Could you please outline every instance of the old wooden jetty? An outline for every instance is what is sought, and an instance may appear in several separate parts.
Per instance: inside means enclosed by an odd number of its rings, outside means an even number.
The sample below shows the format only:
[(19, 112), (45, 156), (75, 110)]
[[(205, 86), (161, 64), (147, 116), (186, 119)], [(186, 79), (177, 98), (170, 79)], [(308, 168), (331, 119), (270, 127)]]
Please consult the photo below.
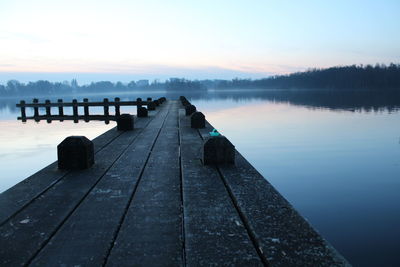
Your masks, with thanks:
[[(58, 168), (60, 162), (53, 163), (0, 195), (0, 266), (210, 266), (348, 266), (347, 261), (314, 230), (310, 225), (250, 164), (230, 143), (226, 138), (209, 136), (213, 128), (186, 98), (182, 97), (179, 101), (166, 100), (145, 117), (135, 117), (133, 130), (120, 131), (115, 127), (93, 140), (94, 165), (83, 169)], [(209, 144), (214, 145), (209, 152), (204, 150)]]
[[(119, 97), (116, 97), (112, 102), (108, 98), (104, 98), (102, 102), (89, 102), (88, 98), (84, 98), (82, 103), (73, 98), (72, 102), (65, 102), (61, 99), (58, 99), (57, 102), (51, 102), (51, 100), (47, 100), (43, 103), (39, 103), (39, 99), (33, 99), (32, 103), (26, 103), (23, 99), (16, 106), (20, 108), (21, 112), (21, 116), (17, 119), (25, 122), (30, 119), (32, 119), (38, 122), (45, 119), (49, 124), (54, 120), (64, 121), (65, 120), (73, 120), (76, 124), (80, 119), (88, 122), (91, 120), (101, 120), (108, 124), (110, 120), (116, 120), (120, 115), (120, 106), (137, 106), (137, 117), (143, 117), (147, 116), (147, 110), (154, 110), (165, 98), (153, 100), (150, 97), (145, 101), (138, 97), (136, 101), (121, 101)], [(90, 114), (90, 107), (102, 107), (104, 114)], [(26, 115), (26, 108), (33, 108), (34, 111), (31, 117)], [(69, 107), (72, 107), (72, 114), (68, 115), (64, 114), (64, 109)], [(57, 114), (51, 113), (51, 108), (57, 108)], [(83, 107), (84, 114), (79, 114), (79, 107)], [(110, 114), (110, 107), (114, 107), (114, 114)], [(40, 115), (40, 109), (45, 109), (45, 113)]]

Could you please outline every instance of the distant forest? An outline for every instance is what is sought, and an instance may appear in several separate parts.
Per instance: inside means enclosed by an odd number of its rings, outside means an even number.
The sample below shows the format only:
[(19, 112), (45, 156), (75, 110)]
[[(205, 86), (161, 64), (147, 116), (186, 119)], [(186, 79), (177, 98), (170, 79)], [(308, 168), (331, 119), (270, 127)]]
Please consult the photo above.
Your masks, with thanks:
[(208, 89), (222, 90), (227, 89), (313, 89), (336, 90), (376, 90), (381, 91), (400, 90), (400, 64), (380, 65), (378, 64), (374, 66), (368, 65), (358, 65), (334, 67), (323, 69), (311, 69), (304, 72), (298, 72), (286, 75), (278, 75), (262, 79), (203, 80), (191, 80), (175, 78), (171, 78), (164, 82), (143, 80), (126, 83), (119, 82), (115, 83), (107, 81), (93, 82), (87, 85), (78, 85), (76, 80), (52, 83), (48, 81), (42, 80), (25, 84), (14, 80), (8, 81), (6, 85), (0, 85), (0, 96), (43, 95), (55, 95), (87, 93), (97, 93), (118, 91), (119, 92), (131, 92), (135, 90), (155, 90), (178, 91), (204, 91)]

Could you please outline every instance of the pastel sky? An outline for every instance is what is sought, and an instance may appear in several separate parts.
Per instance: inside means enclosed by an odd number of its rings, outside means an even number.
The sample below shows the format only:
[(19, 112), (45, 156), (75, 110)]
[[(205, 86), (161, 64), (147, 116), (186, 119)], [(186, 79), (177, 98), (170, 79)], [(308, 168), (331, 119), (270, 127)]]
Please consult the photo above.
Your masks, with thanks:
[(9, 78), (43, 77), (72, 78), (76, 76), (97, 79), (101, 77), (114, 77), (121, 80), (132, 78), (157, 78), (164, 79), (168, 77), (209, 78), (259, 77), (296, 71), (314, 67), (326, 67), (338, 65), (400, 62), (400, 0), (337, 0), (333, 1), (315, 0), (246, 0), (204, 0), (200, 1), (182, 0), (106, 0), (0, 0), (0, 81)]

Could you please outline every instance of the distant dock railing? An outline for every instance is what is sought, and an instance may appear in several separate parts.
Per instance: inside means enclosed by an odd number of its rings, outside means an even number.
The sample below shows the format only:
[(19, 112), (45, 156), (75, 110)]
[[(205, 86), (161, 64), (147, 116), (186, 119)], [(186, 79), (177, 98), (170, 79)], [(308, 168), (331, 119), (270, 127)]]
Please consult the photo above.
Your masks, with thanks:
[[(147, 110), (155, 110), (156, 106), (157, 106), (166, 100), (165, 96), (155, 100), (149, 97), (145, 102), (141, 98), (137, 98), (136, 101), (121, 101), (119, 97), (115, 97), (113, 102), (106, 98), (101, 101), (91, 102), (85, 97), (81, 103), (77, 99), (73, 99), (72, 102), (65, 102), (61, 99), (58, 99), (56, 103), (46, 99), (44, 103), (39, 103), (38, 99), (33, 99), (32, 103), (26, 103), (26, 101), (22, 100), (15, 106), (20, 108), (21, 112), (21, 116), (16, 119), (23, 121), (34, 120), (38, 122), (45, 119), (49, 124), (54, 120), (61, 121), (68, 120), (72, 120), (77, 124), (79, 120), (83, 120), (86, 122), (93, 120), (104, 121), (107, 125), (110, 120), (115, 121), (121, 115), (120, 108), (122, 106), (137, 106), (137, 114), (139, 117), (143, 117), (147, 116)], [(89, 107), (103, 107), (103, 114), (90, 114)], [(72, 115), (68, 115), (64, 114), (64, 107), (72, 107)], [(26, 116), (26, 108), (33, 108), (33, 116)], [(54, 108), (58, 106), (58, 114), (52, 114), (52, 108)], [(110, 107), (114, 107), (115, 113), (110, 115)], [(83, 114), (79, 114), (79, 107), (83, 107)], [(45, 109), (45, 114), (39, 114), (42, 109)]]

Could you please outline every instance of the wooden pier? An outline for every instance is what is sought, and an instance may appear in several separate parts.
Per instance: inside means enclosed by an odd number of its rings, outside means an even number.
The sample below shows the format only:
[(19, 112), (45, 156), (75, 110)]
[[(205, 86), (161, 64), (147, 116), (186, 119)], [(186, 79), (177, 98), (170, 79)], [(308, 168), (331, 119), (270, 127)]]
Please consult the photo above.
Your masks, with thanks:
[(349, 266), (346, 260), (317, 233), (294, 209), (250, 164), (239, 152), (235, 151), (235, 164), (204, 165), (201, 154), (204, 142), (213, 128), (207, 121), (204, 128), (191, 128), (191, 117), (187, 115), (181, 101), (168, 100), (144, 117), (135, 117), (135, 128), (131, 131), (118, 131), (115, 127), (93, 140), (95, 164), (88, 169), (68, 171), (58, 169), (56, 162), (43, 169), (0, 195), (0, 266), (211, 266)]
[[(84, 98), (82, 103), (73, 98), (72, 102), (65, 102), (61, 99), (59, 99), (55, 102), (51, 103), (51, 101), (46, 99), (44, 103), (39, 103), (39, 99), (33, 99), (32, 103), (26, 103), (26, 101), (22, 100), (16, 105), (21, 111), (21, 116), (16, 119), (23, 121), (34, 120), (38, 122), (45, 119), (49, 124), (54, 120), (62, 121), (67, 120), (73, 120), (76, 124), (80, 120), (87, 122), (91, 120), (97, 120), (104, 121), (107, 125), (110, 120), (116, 120), (120, 114), (120, 106), (136, 106), (138, 116), (143, 117), (148, 115), (141, 116), (144, 110), (146, 115), (148, 110), (153, 110), (166, 99), (163, 97), (159, 99), (153, 100), (149, 98), (145, 101), (138, 97), (136, 101), (121, 101), (119, 97), (117, 97), (112, 101), (105, 97), (102, 102), (99, 101), (90, 103), (88, 98)], [(90, 114), (90, 107), (103, 107), (103, 114)], [(34, 108), (33, 116), (26, 116), (26, 108)], [(72, 107), (72, 114), (68, 115), (63, 112), (65, 107)], [(51, 108), (58, 108), (57, 114), (51, 114)], [(79, 107), (83, 107), (84, 114), (79, 114)], [(110, 107), (114, 107), (114, 114), (110, 115)], [(40, 114), (40, 109), (45, 109), (45, 114)], [(147, 105), (147, 109), (143, 107)]]

